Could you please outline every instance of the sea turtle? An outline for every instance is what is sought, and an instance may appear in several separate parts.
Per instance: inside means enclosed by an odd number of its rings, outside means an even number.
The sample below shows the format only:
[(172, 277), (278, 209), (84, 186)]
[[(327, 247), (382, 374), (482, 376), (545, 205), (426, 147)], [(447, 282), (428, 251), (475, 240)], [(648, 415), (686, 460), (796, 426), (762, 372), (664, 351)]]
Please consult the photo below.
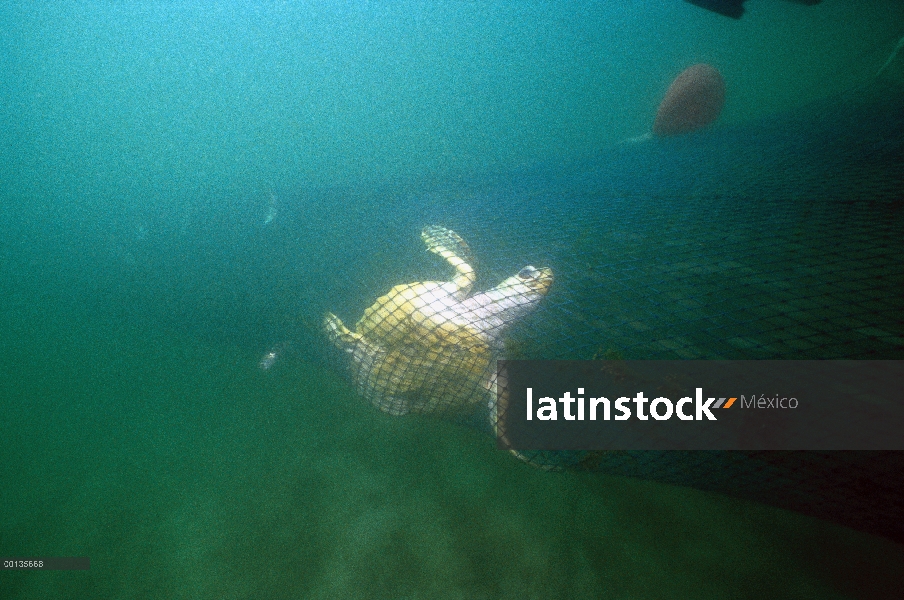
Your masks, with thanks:
[(395, 286), (366, 310), (352, 332), (333, 313), (326, 314), (324, 327), (333, 344), (351, 356), (353, 377), (360, 393), (380, 409), (394, 415), (471, 407), (482, 400), (489, 401), (491, 410), (495, 402), (495, 359), (499, 358), (503, 348), (502, 334), (508, 326), (534, 309), (549, 290), (553, 277), (551, 269), (527, 266), (492, 289), (470, 297), (476, 277), (468, 246), (457, 233), (439, 226), (426, 226), (420, 234), (428, 250), (444, 258), (455, 270), (455, 276), (448, 282), (427, 281)]

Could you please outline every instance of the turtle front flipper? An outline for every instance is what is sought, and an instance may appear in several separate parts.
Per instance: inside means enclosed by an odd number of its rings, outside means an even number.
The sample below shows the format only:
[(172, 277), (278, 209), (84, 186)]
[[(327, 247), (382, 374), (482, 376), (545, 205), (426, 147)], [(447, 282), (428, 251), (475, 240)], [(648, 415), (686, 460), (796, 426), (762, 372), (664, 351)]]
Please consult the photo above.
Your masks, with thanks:
[(469, 295), (476, 279), (476, 274), (471, 264), (473, 262), (470, 250), (467, 244), (458, 234), (451, 230), (440, 226), (431, 225), (423, 228), (421, 235), (422, 239), (427, 247), (427, 250), (444, 258), (456, 271), (456, 276), (452, 281), (456, 289), (454, 295), (459, 302)]
[(545, 471), (559, 470), (553, 465), (545, 464), (533, 459), (522, 452), (511, 447), (511, 443), (506, 434), (504, 423), (509, 409), (507, 376), (505, 372), (499, 372), (493, 369), (487, 373), (488, 377), (483, 384), (488, 391), (489, 423), (499, 445), (508, 449), (509, 453), (525, 463)]

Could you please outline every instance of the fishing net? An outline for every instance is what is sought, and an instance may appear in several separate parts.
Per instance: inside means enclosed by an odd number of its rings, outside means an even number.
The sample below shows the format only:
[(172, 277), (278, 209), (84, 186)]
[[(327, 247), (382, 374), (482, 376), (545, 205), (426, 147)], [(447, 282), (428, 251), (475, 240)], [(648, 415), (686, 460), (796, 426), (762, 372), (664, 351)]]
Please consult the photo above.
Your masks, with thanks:
[[(422, 186), (398, 187), (335, 200), (333, 218), (314, 225), (336, 242), (321, 254), (323, 273), (310, 286), (308, 315), (321, 323), (310, 344), (332, 345), (334, 362), (347, 372), (363, 398), (390, 414), (420, 413), (464, 420), (493, 431), (497, 419), (495, 363), (496, 359), (904, 359), (904, 93), (899, 85), (879, 82), (856, 92), (756, 122), (670, 138), (626, 142), (578, 164), (549, 164), (505, 175), (436, 185), (425, 193)], [(896, 452), (523, 452), (521, 458), (543, 468), (571, 468), (652, 479), (726, 493), (801, 511), (904, 541), (904, 458)]]

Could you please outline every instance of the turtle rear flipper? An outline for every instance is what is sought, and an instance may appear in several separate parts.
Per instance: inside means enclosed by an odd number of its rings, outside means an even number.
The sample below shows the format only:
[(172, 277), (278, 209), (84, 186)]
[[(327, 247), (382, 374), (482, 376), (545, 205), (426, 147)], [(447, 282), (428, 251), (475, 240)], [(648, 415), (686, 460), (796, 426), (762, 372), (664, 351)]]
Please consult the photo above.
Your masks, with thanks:
[(349, 352), (353, 352), (354, 347), (364, 343), (362, 336), (349, 330), (339, 318), (331, 312), (326, 314), (323, 324), (323, 328), (334, 345), (340, 349)]
[(470, 249), (465, 241), (456, 232), (440, 226), (431, 225), (423, 228), (421, 235), (422, 239), (427, 247), (427, 250), (444, 258), (456, 271), (456, 276), (452, 281), (456, 288), (454, 295), (459, 302), (467, 297), (471, 290), (476, 279), (476, 274), (471, 264), (473, 261)]

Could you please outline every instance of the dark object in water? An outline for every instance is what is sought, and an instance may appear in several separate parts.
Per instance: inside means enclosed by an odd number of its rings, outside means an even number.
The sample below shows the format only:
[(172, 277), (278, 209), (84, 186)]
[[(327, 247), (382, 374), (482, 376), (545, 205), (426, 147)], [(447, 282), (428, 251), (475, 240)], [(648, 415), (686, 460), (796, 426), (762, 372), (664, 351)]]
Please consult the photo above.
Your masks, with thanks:
[(670, 86), (658, 109), (652, 130), (654, 135), (667, 136), (693, 132), (712, 124), (718, 119), (724, 104), (725, 88), (724, 80), (718, 70), (708, 64), (700, 63), (687, 68), (678, 75)]
[(745, 0), (685, 0), (688, 2), (705, 9), (731, 18), (740, 19), (744, 12), (743, 4)]
[[(736, 19), (740, 19), (744, 13), (744, 0), (685, 0), (704, 9), (729, 17)], [(795, 3), (810, 6), (819, 4), (821, 0), (788, 0)]]

